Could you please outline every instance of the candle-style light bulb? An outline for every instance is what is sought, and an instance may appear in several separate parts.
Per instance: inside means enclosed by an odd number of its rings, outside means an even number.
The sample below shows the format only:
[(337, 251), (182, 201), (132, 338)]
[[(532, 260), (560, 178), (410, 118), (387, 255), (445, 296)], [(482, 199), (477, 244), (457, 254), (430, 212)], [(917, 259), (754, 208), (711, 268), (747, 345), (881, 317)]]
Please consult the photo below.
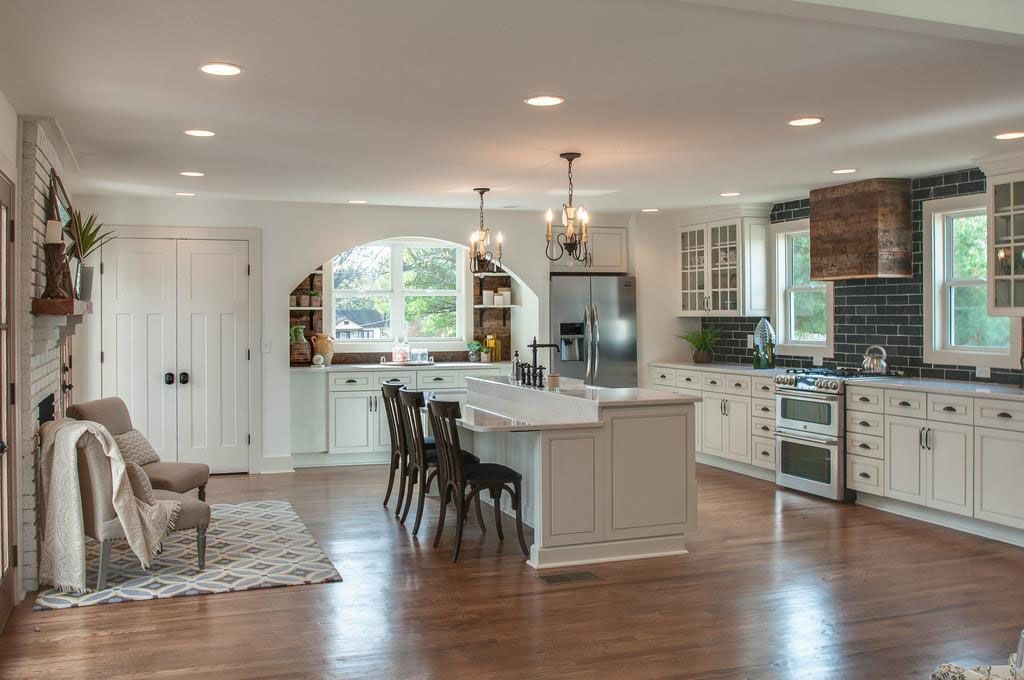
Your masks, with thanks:
[(549, 207), (546, 212), (546, 242), (550, 242), (552, 239), (552, 230), (553, 212)]
[(498, 232), (497, 237), (497, 257), (499, 261), (502, 256), (503, 233)]

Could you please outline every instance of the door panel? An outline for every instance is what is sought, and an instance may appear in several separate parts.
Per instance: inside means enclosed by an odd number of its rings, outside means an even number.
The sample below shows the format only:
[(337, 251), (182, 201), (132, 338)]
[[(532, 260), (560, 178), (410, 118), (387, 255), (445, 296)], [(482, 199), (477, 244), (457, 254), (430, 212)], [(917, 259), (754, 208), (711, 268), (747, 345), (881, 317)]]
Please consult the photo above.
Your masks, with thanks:
[[(16, 572), (13, 567), (16, 532), (14, 515), (15, 505), (13, 432), (11, 426), (12, 409), (9, 400), (10, 394), (6, 386), (11, 380), (11, 363), (9, 354), (12, 334), (9, 317), (10, 297), (9, 277), (11, 273), (11, 244), (10, 239), (0, 236), (0, 385), (5, 389), (0, 389), (0, 632), (13, 609), (16, 592), (15, 583)], [(9, 207), (13, 201), (13, 185), (0, 173), (0, 229), (7, 229), (13, 217)]]
[(582, 380), (586, 378), (586, 358), (588, 350), (586, 344), (589, 340), (589, 334), (585, 333), (585, 312), (588, 308), (591, 298), (589, 276), (550, 276), (550, 304), (551, 342), (556, 344), (567, 343), (571, 346), (565, 355), (571, 358), (563, 361), (560, 357), (560, 352), (556, 350), (551, 353), (551, 372), (557, 373), (563, 376)]
[(248, 243), (238, 241), (184, 241), (177, 241), (178, 339), (178, 374), (187, 374), (187, 383), (180, 379), (177, 387), (179, 460), (206, 463), (214, 473), (248, 472), (249, 435), (248, 308)]
[(353, 393), (337, 392), (330, 394), (330, 405), (328, 415), (328, 439), (329, 453), (366, 453), (372, 451), (374, 447), (376, 416), (372, 407), (374, 394), (368, 393)]
[(637, 382), (636, 315), (635, 278), (624, 276), (593, 276), (591, 280), (591, 297), (596, 323), (594, 373), (592, 384), (607, 387), (635, 387)]
[(928, 461), (928, 491), (927, 506), (967, 516), (973, 516), (974, 441), (973, 427), (960, 425), (948, 424), (939, 425), (929, 422), (926, 442), (929, 450)]
[(725, 424), (725, 436), (726, 442), (725, 455), (729, 458), (740, 462), (751, 463), (751, 459), (750, 398), (742, 398), (732, 397), (727, 400), (726, 409), (727, 416)]
[(725, 455), (726, 442), (725, 435), (725, 429), (726, 419), (722, 411), (723, 400), (707, 393), (703, 404), (702, 435), (703, 453), (720, 456)]
[(924, 422), (909, 418), (885, 416), (885, 496), (913, 503), (924, 504), (926, 499), (925, 488), (926, 475), (924, 451), (921, 446), (921, 432)]
[(119, 396), (127, 405), (134, 427), (144, 434), (164, 461), (178, 460), (176, 429), (176, 390), (174, 385), (165, 385), (163, 377), (167, 372), (176, 373), (176, 242), (172, 240), (117, 238), (102, 248), (102, 316), (101, 349), (104, 358), (101, 366), (102, 396)]

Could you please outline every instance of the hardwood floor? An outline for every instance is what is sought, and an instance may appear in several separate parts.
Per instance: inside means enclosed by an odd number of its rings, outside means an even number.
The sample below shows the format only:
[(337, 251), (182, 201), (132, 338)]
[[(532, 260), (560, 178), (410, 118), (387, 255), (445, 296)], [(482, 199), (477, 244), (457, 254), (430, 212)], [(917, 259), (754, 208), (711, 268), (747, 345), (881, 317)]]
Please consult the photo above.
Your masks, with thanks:
[(285, 475), (219, 477), (210, 482), (208, 497), (214, 502), (275, 498), (290, 500), (346, 580), (341, 583), (102, 606), (66, 611), (32, 612), (30, 599), (17, 608), (0, 640), (0, 678), (308, 678), (798, 678), (924, 678), (940, 661), (1004, 663), (1024, 622), (1024, 550), (861, 507), (836, 504), (776, 488), (770, 484), (705, 467), (699, 468), (699, 530), (686, 557), (587, 566), (600, 580), (546, 585), (525, 565), (508, 521), (504, 545), (498, 545), (493, 529), (482, 537), (471, 514), (458, 565), (449, 562), (453, 532), (449, 530), (438, 551), (429, 547), (438, 503), (432, 500), (418, 541), (381, 505), (386, 467), (307, 470)]

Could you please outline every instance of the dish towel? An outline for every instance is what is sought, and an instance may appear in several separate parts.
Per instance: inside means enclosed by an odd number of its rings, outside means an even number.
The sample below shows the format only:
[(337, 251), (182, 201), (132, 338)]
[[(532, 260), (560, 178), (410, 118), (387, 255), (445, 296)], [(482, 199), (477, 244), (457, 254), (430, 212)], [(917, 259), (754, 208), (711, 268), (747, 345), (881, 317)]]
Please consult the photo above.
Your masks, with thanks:
[(39, 578), (41, 584), (48, 584), (64, 592), (87, 593), (84, 520), (78, 474), (76, 445), (80, 438), (88, 433), (96, 437), (110, 463), (113, 493), (112, 502), (128, 543), (143, 567), (148, 569), (152, 560), (160, 550), (163, 537), (172, 530), (181, 508), (181, 503), (176, 501), (157, 501), (150, 505), (134, 496), (122, 455), (113, 437), (103, 425), (90, 421), (65, 420), (43, 423), (41, 430), (41, 452), (39, 473), (41, 506), (38, 512), (41, 539)]

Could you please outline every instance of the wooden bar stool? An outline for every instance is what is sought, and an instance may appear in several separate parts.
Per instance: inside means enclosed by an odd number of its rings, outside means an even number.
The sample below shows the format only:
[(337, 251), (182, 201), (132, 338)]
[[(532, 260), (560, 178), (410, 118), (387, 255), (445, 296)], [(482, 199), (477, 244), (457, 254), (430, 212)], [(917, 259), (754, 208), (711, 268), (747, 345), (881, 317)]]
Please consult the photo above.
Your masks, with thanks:
[[(416, 535), (420, 526), (426, 494), (430, 487), (430, 483), (438, 474), (438, 453), (434, 439), (424, 436), (422, 410), (426, 402), (423, 391), (414, 391), (403, 388), (399, 392), (399, 428), (406, 452), (405, 483), (405, 496), (404, 509), (399, 520), (404, 524), (411, 506), (414, 486), (418, 495), (416, 517), (412, 533)], [(477, 464), (480, 460), (470, 452), (461, 451), (461, 458), (467, 464)], [(477, 514), (481, 528), (485, 530), (481, 509), (477, 500)]]
[(500, 518), (500, 497), (503, 490), (510, 494), (516, 514), (516, 525), (519, 543), (524, 555), (529, 556), (529, 549), (524, 538), (521, 505), (521, 474), (509, 467), (494, 463), (467, 464), (462, 456), (455, 453), (461, 451), (457, 422), (461, 415), (459, 402), (430, 401), (428, 410), (437, 445), (439, 490), (441, 498), (441, 506), (435, 538), (434, 547), (438, 546), (443, 531), (448, 500), (454, 501), (457, 516), (455, 545), (453, 551), (452, 562), (458, 561), (464, 525), (468, 511), (469, 501), (475, 499), (480, 519), (479, 496), (482, 491), (488, 491), (494, 503), (498, 537), (503, 540)]
[(398, 504), (395, 514), (398, 515), (404, 496), (407, 462), (407, 449), (404, 444), (404, 438), (400, 428), (399, 401), (399, 392), (404, 386), (398, 379), (390, 379), (382, 384), (382, 391), (391, 445), (389, 476), (386, 493), (382, 504), (386, 507), (392, 494), (396, 473), (399, 479)]

